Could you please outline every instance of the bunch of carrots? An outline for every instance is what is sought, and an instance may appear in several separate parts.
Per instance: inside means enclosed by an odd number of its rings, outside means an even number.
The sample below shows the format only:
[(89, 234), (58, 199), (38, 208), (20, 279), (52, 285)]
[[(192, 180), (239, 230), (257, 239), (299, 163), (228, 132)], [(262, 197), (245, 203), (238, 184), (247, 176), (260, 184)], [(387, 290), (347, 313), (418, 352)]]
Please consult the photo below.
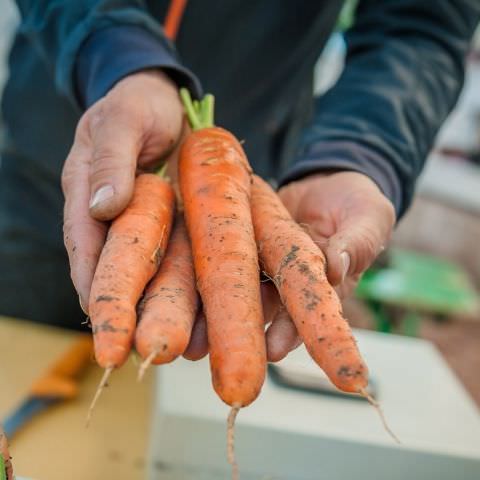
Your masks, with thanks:
[[(113, 370), (122, 366), (134, 346), (143, 360), (140, 375), (151, 364), (167, 364), (185, 352), (200, 305), (206, 318), (210, 361), (213, 386), (220, 398), (232, 408), (229, 418), (229, 446), (233, 445), (233, 423), (239, 409), (252, 403), (258, 396), (264, 383), (267, 363), (263, 313), (260, 290), (261, 271), (272, 280), (310, 355), (340, 390), (367, 396), (368, 370), (360, 354), (336, 293), (327, 280), (325, 256), (306, 232), (292, 218), (270, 186), (253, 173), (240, 143), (231, 133), (213, 125), (213, 98), (210, 94), (200, 101), (192, 101), (188, 91), (182, 90), (181, 95), (192, 131), (181, 146), (177, 173), (184, 211), (176, 213), (174, 188), (162, 174), (141, 174), (137, 177), (133, 199), (124, 212), (112, 222), (93, 280), (89, 305), (97, 363), (106, 370), (94, 402)], [(236, 478), (238, 471), (230, 447), (229, 456)]]

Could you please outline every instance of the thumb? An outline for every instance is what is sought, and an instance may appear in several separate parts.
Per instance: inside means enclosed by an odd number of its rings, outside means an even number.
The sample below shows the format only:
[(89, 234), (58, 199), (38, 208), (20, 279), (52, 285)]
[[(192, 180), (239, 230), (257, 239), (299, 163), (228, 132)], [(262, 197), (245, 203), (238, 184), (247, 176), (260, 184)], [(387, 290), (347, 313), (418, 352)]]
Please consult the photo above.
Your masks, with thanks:
[(108, 103), (99, 108), (92, 116), (89, 123), (91, 143), (91, 160), (89, 176), (90, 192), (90, 213), (96, 220), (110, 220), (115, 217), (128, 205), (133, 192), (137, 160), (141, 146), (142, 134), (140, 126), (134, 121), (135, 116), (126, 110), (120, 108), (110, 109)]
[(337, 286), (344, 282), (347, 276), (360, 275), (368, 268), (383, 249), (389, 238), (393, 225), (393, 221), (390, 215), (383, 217), (379, 216), (377, 211), (370, 213), (358, 214), (353, 217), (348, 217), (339, 225), (334, 235), (329, 238), (325, 251), (327, 262), (327, 272), (328, 280), (333, 286)]

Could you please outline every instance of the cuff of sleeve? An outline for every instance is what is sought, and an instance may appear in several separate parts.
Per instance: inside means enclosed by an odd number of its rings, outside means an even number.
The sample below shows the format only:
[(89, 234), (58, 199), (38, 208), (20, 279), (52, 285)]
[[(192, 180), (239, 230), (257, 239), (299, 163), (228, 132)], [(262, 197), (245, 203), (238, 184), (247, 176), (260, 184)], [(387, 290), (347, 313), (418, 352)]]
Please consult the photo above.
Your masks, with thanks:
[(404, 213), (402, 191), (398, 176), (393, 168), (386, 159), (369, 149), (355, 143), (342, 141), (317, 144), (310, 146), (304, 156), (293, 165), (280, 180), (280, 185), (284, 185), (292, 181), (298, 180), (306, 176), (328, 170), (335, 169), (353, 171), (367, 175), (375, 182), (383, 193), (393, 204), (398, 218)]
[(148, 31), (138, 26), (124, 25), (118, 25), (102, 29), (92, 34), (85, 42), (80, 49), (75, 69), (76, 93), (82, 107), (87, 108), (105, 95), (119, 80), (132, 73), (151, 68), (160, 68), (180, 87), (187, 87), (195, 97), (200, 97), (202, 92), (200, 82), (193, 73), (180, 64), (175, 52), (167, 40), (156, 37)]

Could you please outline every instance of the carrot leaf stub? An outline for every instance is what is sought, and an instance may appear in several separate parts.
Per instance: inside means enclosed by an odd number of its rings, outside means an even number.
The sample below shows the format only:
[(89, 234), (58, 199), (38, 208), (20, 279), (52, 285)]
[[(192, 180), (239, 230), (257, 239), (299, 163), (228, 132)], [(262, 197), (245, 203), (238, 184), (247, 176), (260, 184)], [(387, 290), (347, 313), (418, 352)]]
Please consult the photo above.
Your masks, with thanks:
[(214, 96), (208, 93), (201, 101), (192, 100), (190, 93), (185, 87), (180, 90), (180, 96), (184, 105), (189, 122), (193, 130), (199, 130), (205, 128), (209, 128), (214, 126)]

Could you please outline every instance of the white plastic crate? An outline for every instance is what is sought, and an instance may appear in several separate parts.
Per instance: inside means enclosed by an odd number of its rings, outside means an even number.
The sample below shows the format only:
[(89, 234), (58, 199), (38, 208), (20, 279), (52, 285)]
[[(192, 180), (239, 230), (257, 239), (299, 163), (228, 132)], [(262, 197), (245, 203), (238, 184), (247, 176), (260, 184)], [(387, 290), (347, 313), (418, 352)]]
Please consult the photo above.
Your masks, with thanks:
[[(237, 454), (243, 480), (359, 480), (480, 480), (480, 414), (455, 377), (432, 345), (423, 340), (363, 331), (356, 331), (360, 348), (378, 385), (379, 399), (392, 428), (402, 441), (402, 445), (395, 444), (382, 428), (375, 410), (365, 402), (287, 389), (267, 380), (260, 397), (254, 404), (239, 413), (236, 436)], [(211, 386), (208, 361), (193, 363), (182, 360), (158, 369), (157, 396), (149, 458), (149, 480), (212, 480), (229, 478), (229, 467), (226, 461), (225, 426), (228, 409), (215, 395)], [(296, 362), (310, 362), (303, 348), (292, 354)]]

